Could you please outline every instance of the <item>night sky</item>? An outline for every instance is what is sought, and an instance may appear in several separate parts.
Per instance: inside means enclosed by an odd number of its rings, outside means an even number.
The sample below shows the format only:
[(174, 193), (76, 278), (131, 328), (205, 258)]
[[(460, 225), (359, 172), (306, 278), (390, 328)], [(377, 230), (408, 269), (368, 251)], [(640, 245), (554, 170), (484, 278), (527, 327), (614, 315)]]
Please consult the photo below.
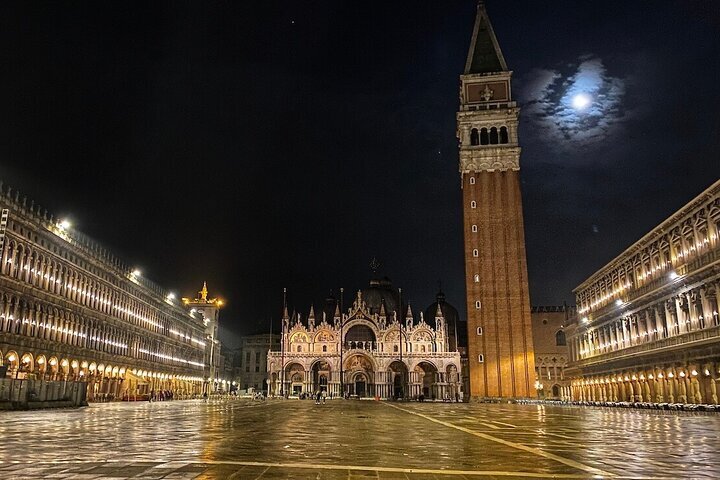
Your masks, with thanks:
[[(455, 119), (458, 102), (458, 76), (464, 68), (475, 12), (475, 0), (394, 2), (306, 1), (262, 1), (230, 2), (3, 2), (0, 8), (0, 178), (104, 244), (157, 283), (192, 297), (206, 279), (211, 293), (229, 301), (220, 322), (234, 334), (268, 331), (271, 316), (278, 326), (283, 287), (288, 287), (290, 304), (306, 315), (309, 305), (344, 286), (347, 300), (372, 277), (368, 264), (374, 256), (416, 309), (432, 303), (440, 281), (449, 301), (464, 313), (461, 209)], [(720, 177), (720, 3), (714, 0), (565, 2), (488, 1), (488, 11), (509, 67), (514, 70), (514, 94), (522, 106), (520, 140), (526, 235), (532, 304), (575, 303), (571, 289)], [(593, 100), (586, 109), (573, 109), (572, 100), (580, 92)]]

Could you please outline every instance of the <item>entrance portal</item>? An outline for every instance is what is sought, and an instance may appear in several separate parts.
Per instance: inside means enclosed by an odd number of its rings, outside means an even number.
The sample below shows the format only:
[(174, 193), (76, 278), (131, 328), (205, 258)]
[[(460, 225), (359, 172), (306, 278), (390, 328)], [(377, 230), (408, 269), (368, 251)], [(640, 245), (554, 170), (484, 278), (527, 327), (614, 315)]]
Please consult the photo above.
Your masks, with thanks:
[(366, 395), (366, 384), (364, 380), (357, 380), (355, 383), (355, 394), (359, 397), (365, 397)]

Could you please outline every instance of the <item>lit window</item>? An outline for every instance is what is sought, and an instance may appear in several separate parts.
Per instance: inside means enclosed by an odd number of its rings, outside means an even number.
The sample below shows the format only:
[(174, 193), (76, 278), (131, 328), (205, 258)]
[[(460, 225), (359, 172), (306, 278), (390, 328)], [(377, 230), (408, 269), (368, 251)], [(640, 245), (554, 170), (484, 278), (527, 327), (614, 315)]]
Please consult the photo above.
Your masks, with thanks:
[(476, 184), (475, 183), (475, 177), (470, 177), (469, 183), (472, 185)]
[(483, 334), (483, 330), (482, 327), (477, 327), (476, 332), (478, 336), (482, 335)]
[(478, 257), (479, 255), (479, 251), (476, 249), (474, 249), (473, 252), (473, 257)]
[(476, 201), (471, 201), (470, 205), (472, 209), (476, 208), (477, 204), (476, 205)]
[(477, 225), (472, 225), (471, 229), (473, 233), (478, 231), (478, 229)]
[(481, 307), (481, 303), (479, 300), (475, 302), (475, 307), (476, 309), (480, 309)]
[(484, 363), (484, 356), (483, 354), (479, 354), (478, 357), (478, 363)]
[(480, 279), (480, 278), (479, 274), (475, 274), (474, 277), (474, 281), (475, 283), (479, 283)]

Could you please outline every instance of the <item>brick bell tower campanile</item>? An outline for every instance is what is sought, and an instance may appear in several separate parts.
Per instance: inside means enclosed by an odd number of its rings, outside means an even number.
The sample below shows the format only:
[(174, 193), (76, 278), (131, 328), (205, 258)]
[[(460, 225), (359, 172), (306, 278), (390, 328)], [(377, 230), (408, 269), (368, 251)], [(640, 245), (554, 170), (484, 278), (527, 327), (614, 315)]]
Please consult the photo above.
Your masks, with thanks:
[(457, 133), (460, 143), (460, 169), (463, 200), (466, 287), (468, 322), (468, 346), (471, 399), (496, 398), (536, 398), (534, 356), (530, 317), (530, 307), (519, 169), (520, 150), (517, 132), (519, 110), (511, 96), (511, 77), (482, 1), (478, 8), (464, 74), (460, 78), (460, 107), (457, 116)]

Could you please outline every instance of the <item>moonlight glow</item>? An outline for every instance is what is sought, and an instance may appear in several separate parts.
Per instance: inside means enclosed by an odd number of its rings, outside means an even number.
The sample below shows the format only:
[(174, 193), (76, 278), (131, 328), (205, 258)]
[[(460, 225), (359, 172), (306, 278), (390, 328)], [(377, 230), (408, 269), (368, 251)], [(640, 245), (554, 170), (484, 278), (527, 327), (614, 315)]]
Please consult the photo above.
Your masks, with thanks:
[(591, 102), (591, 98), (587, 94), (581, 93), (575, 95), (572, 100), (572, 104), (574, 109), (582, 110), (588, 107)]

